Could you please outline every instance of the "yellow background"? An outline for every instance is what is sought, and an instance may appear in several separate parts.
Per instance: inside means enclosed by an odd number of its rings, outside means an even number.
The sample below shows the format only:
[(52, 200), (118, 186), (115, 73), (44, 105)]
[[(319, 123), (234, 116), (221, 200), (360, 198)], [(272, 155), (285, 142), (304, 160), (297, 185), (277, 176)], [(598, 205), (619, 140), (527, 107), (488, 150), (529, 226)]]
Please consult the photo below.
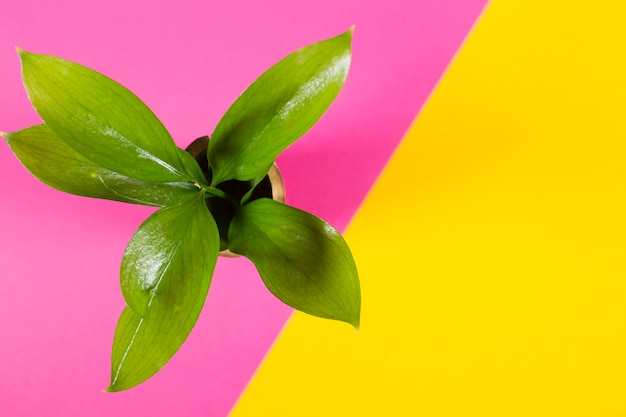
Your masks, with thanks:
[(236, 407), (231, 416), (609, 416), (626, 416), (626, 63), (626, 10), (620, 1), (590, 2), (496, 1), (490, 4), (346, 232), (360, 270), (363, 295), (361, 330), (357, 335), (349, 326), (295, 313)]

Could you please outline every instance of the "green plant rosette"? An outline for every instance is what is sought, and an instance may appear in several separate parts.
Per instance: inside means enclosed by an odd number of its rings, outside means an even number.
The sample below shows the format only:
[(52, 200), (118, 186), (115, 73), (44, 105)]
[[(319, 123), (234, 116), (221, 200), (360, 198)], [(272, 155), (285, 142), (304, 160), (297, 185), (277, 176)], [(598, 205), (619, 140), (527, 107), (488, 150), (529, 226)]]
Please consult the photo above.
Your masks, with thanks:
[(111, 380), (107, 391), (127, 390), (151, 377), (169, 361), (191, 332), (203, 307), (220, 250), (226, 249), (251, 259), (268, 289), (285, 304), (311, 315), (343, 321), (357, 328), (360, 322), (360, 288), (356, 266), (346, 241), (332, 225), (310, 214), (263, 196), (258, 189), (277, 156), (315, 124), (342, 89), (350, 67), (352, 28), (344, 34), (296, 50), (266, 71), (236, 100), (217, 125), (209, 141), (205, 163), (200, 164), (190, 154), (177, 147), (167, 129), (140, 99), (116, 82), (95, 71), (61, 58), (19, 50), (23, 79), (29, 98), (44, 123), (2, 135), (26, 169), (41, 181), (61, 191), (77, 195), (161, 207), (136, 230), (123, 255), (120, 275), (121, 289), (127, 305), (119, 320), (113, 343)]

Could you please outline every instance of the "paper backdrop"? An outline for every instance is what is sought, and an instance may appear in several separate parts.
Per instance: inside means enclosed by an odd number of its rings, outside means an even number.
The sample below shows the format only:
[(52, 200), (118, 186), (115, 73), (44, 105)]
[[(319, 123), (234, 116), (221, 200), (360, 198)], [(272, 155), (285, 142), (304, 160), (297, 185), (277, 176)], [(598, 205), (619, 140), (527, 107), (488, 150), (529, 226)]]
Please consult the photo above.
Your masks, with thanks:
[[(181, 1), (173, 2), (114, 0), (105, 2), (22, 0), (1, 3), (0, 12), (0, 131), (13, 131), (40, 122), (21, 85), (19, 64), (15, 46), (34, 52), (56, 55), (101, 71), (131, 89), (158, 115), (182, 148), (197, 137), (210, 133), (231, 102), (264, 70), (294, 49), (339, 34), (355, 24), (352, 69), (343, 92), (317, 126), (278, 160), (286, 183), (288, 203), (322, 217), (344, 230), (483, 9), (486, 0), (433, 0), (382, 2), (346, 1)], [(0, 146), (0, 416), (80, 416), (141, 415), (162, 416), (227, 416), (292, 313), (265, 290), (252, 265), (244, 259), (220, 259), (204, 312), (188, 340), (171, 362), (154, 378), (127, 393), (105, 394), (100, 391), (108, 385), (110, 352), (115, 324), (124, 304), (119, 287), (118, 275), (122, 252), (135, 229), (152, 209), (61, 194), (37, 182), (24, 170), (5, 144)], [(365, 237), (362, 243), (376, 252), (378, 265), (391, 267), (404, 262), (403, 257), (382, 255), (395, 247), (394, 242)], [(364, 280), (363, 338), (345, 326), (343, 336), (365, 340), (374, 320), (384, 320), (369, 314), (374, 298)], [(413, 194), (408, 189), (386, 200), (394, 208)], [(424, 279), (410, 272), (403, 277), (388, 274), (386, 281)], [(319, 319), (319, 324), (331, 334), (337, 324)], [(431, 181), (429, 177), (402, 177), (408, 183)], [(380, 233), (381, 224), (374, 219), (367, 227)], [(448, 143), (451, 156), (459, 154), (454, 142)], [(361, 401), (358, 396), (340, 401)], [(406, 328), (419, 341), (422, 336)], [(443, 124), (450, 128), (452, 117)], [(361, 272), (367, 278), (367, 265)]]
[(236, 407), (232, 416), (521, 416), (626, 416), (626, 102), (626, 63), (623, 52), (626, 41), (626, 8), (614, 2), (491, 2), (346, 232), (360, 269), (363, 295), (362, 326), (358, 336), (297, 313), (287, 326)]

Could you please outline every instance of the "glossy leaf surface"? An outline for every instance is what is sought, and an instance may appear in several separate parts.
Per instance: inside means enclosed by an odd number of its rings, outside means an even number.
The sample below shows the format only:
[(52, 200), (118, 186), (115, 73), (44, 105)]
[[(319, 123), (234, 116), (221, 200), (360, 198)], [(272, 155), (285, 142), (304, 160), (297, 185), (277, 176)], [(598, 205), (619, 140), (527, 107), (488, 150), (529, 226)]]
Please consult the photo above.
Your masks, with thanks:
[(31, 102), (46, 124), (73, 149), (98, 165), (127, 176), (153, 182), (197, 181), (180, 157), (179, 152), (169, 133), (148, 107), (130, 91), (116, 82), (97, 72), (82, 66), (56, 57), (20, 51), (22, 66), (22, 76)]
[(229, 232), (230, 249), (234, 252), (248, 257), (256, 266), (265, 284), (272, 293), (285, 303), (306, 313), (320, 317), (344, 321), (358, 328), (360, 317), (360, 287), (356, 267), (349, 248), (340, 233), (326, 222), (308, 213), (269, 199), (260, 199), (240, 207), (231, 224)]
[(321, 117), (340, 91), (348, 74), (351, 58), (352, 29), (342, 35), (302, 48), (283, 59), (259, 77), (234, 103), (219, 122), (209, 142), (208, 157), (213, 170), (213, 185), (229, 179), (251, 180), (263, 177), (279, 154), (308, 130)]
[(111, 384), (107, 391), (118, 391), (128, 389), (146, 380), (164, 366), (186, 339), (195, 324), (204, 304), (218, 255), (219, 241), (217, 227), (206, 206), (202, 194), (179, 205), (161, 209), (146, 220), (135, 233), (126, 250), (121, 269), (122, 290), (128, 306), (123, 312), (118, 323), (113, 347)]
[(126, 176), (107, 169), (85, 158), (68, 145), (45, 125), (37, 125), (20, 131), (3, 134), (10, 147), (28, 171), (45, 184), (62, 191), (76, 195), (99, 198), (146, 205), (159, 206), (172, 205), (198, 192), (197, 188), (188, 182), (166, 183), (156, 183)]

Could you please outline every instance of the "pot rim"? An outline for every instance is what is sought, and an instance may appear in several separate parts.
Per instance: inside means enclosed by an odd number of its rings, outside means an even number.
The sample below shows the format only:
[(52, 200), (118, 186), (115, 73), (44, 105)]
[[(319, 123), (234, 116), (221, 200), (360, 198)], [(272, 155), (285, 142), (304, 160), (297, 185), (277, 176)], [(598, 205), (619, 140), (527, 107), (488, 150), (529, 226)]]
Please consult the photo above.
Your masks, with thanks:
[[(284, 204), (286, 197), (284, 182), (276, 162), (274, 161), (267, 174), (271, 186), (272, 198), (273, 200)], [(184, 149), (195, 158), (202, 152), (206, 150), (208, 146), (209, 138), (207, 135), (196, 139)], [(226, 249), (219, 252), (220, 256), (232, 258), (242, 256)]]

